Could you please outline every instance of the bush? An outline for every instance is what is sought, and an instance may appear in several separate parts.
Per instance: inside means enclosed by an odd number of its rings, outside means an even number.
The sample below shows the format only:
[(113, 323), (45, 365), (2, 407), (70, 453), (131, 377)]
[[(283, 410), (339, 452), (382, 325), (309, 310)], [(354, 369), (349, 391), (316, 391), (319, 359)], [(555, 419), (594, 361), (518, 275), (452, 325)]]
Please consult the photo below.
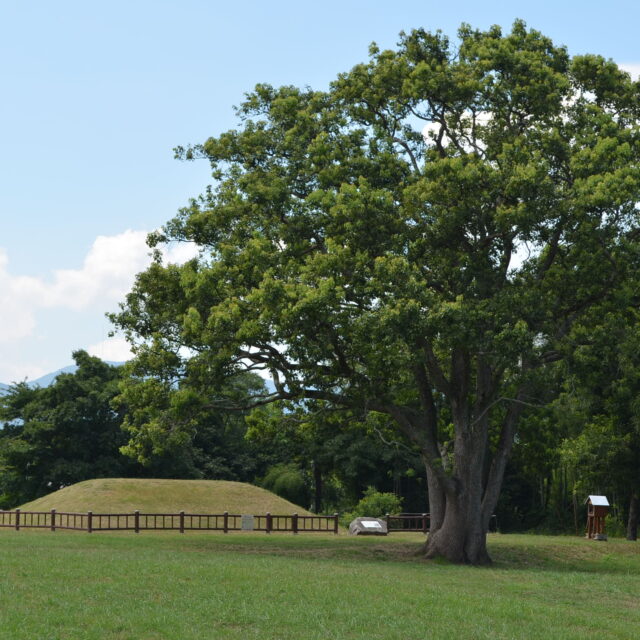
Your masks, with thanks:
[(296, 465), (290, 464), (289, 465), (281, 464), (270, 468), (262, 481), (261, 485), (281, 497), (297, 505), (307, 507), (309, 502), (309, 492), (308, 487), (302, 472)]
[(341, 518), (342, 523), (346, 526), (356, 517), (370, 517), (379, 518), (384, 517), (387, 513), (392, 514), (396, 514), (400, 512), (402, 507), (402, 498), (392, 493), (385, 493), (379, 492), (373, 487), (368, 487), (362, 498), (351, 512), (344, 513)]
[(626, 538), (627, 531), (627, 527), (625, 522), (618, 516), (614, 513), (615, 514), (609, 514), (605, 521), (605, 531), (608, 536), (614, 538)]

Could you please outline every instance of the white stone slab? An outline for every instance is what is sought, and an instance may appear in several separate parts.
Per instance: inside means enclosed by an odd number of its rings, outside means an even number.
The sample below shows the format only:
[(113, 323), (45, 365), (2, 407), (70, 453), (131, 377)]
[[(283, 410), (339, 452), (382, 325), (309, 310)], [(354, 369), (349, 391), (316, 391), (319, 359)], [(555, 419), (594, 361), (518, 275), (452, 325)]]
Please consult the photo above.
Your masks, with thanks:
[(352, 535), (387, 535), (388, 533), (386, 521), (381, 519), (366, 517), (358, 517), (351, 522), (349, 528), (349, 533)]

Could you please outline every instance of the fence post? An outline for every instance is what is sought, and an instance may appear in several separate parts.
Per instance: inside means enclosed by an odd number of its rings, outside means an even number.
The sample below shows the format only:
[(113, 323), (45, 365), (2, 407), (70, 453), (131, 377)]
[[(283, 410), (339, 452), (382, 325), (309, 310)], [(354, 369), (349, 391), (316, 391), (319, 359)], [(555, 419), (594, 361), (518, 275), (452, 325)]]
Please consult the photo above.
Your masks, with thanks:
[(299, 514), (295, 513), (292, 516), (292, 530), (294, 534), (298, 534), (298, 515)]
[(337, 535), (338, 535), (338, 518), (339, 514), (337, 512), (335, 513), (334, 514), (334, 534)]
[(422, 515), (422, 529), (424, 534), (427, 534), (428, 532), (427, 521), (428, 514), (424, 513)]
[(266, 512), (266, 533), (271, 533), (272, 529), (272, 517), (270, 512)]
[(229, 515), (227, 511), (225, 511), (223, 515), (223, 530), (225, 534), (228, 533), (228, 517)]
[(385, 517), (387, 528), (388, 533), (392, 532), (391, 531), (390, 522), (390, 514), (388, 513), (386, 513)]
[(88, 510), (87, 515), (87, 529), (88, 533), (92, 533), (93, 529), (93, 512)]
[(134, 513), (134, 529), (136, 534), (138, 534), (140, 529), (140, 517), (139, 519), (140, 514), (139, 510), (135, 510)]
[(51, 531), (55, 531), (56, 529), (55, 519), (56, 517), (56, 511), (55, 509), (51, 509)]
[(19, 531), (20, 527), (20, 509), (16, 509), (15, 512), (15, 525), (16, 531)]
[(180, 533), (184, 535), (185, 527), (185, 514), (184, 510), (179, 512), (180, 520)]

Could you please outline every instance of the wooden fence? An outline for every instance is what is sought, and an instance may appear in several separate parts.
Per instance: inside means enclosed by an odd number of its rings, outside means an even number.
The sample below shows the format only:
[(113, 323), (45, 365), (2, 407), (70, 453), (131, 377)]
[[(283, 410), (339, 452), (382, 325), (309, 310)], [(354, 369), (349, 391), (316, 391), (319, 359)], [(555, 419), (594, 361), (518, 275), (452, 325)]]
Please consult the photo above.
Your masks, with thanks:
[[(221, 514), (163, 513), (142, 513), (138, 511), (127, 513), (95, 513), (91, 511), (81, 513), (50, 511), (24, 511), (18, 509), (11, 511), (0, 510), (0, 528), (11, 528), (18, 530), (25, 528), (56, 529), (84, 531), (91, 533), (98, 531), (132, 531), (137, 532), (151, 530), (198, 531), (221, 531), (225, 533), (232, 531), (290, 532), (294, 533), (315, 532), (325, 532), (338, 533), (338, 514), (328, 516), (314, 515), (277, 515), (268, 513), (263, 515), (244, 515), (225, 512)], [(389, 533), (413, 532), (429, 533), (429, 513), (413, 514), (386, 515), (385, 519)]]
[(133, 531), (137, 533), (146, 530), (174, 530), (183, 533), (187, 531), (238, 531), (291, 532), (295, 534), (309, 532), (330, 532), (338, 535), (338, 514), (327, 516), (314, 515), (308, 516), (295, 514), (289, 515), (276, 515), (268, 513), (263, 515), (217, 514), (194, 514), (182, 512), (169, 514), (135, 512), (131, 513), (81, 513), (59, 512), (55, 510), (41, 512), (16, 510), (10, 511), (0, 510), (0, 528), (13, 528), (17, 530), (27, 528), (79, 530), (91, 533), (97, 531)]
[[(405, 513), (406, 514), (392, 515), (387, 514), (385, 517), (389, 533), (396, 532), (421, 532), (427, 534), (430, 528), (430, 513), (413, 514)], [(487, 532), (496, 532), (498, 529), (497, 517), (495, 514), (491, 516)]]
[(428, 533), (430, 524), (428, 513), (414, 514), (406, 513), (408, 514), (391, 515), (386, 513), (385, 519), (389, 533), (396, 532), (417, 532)]

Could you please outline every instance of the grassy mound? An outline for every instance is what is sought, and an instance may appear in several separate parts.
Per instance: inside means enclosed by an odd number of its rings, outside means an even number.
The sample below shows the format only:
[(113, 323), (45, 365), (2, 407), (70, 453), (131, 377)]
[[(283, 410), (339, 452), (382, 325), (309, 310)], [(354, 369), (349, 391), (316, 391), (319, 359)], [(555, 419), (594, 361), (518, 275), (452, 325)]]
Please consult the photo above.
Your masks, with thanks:
[(306, 515), (307, 511), (264, 489), (245, 483), (226, 481), (150, 479), (94, 479), (75, 484), (23, 505), (19, 508), (25, 511), (46, 511), (54, 509), (60, 512), (84, 512), (89, 511), (105, 513), (131, 512), (137, 509), (142, 512), (176, 513), (182, 510), (188, 513), (236, 513), (263, 514), (267, 512), (284, 515), (295, 513)]

